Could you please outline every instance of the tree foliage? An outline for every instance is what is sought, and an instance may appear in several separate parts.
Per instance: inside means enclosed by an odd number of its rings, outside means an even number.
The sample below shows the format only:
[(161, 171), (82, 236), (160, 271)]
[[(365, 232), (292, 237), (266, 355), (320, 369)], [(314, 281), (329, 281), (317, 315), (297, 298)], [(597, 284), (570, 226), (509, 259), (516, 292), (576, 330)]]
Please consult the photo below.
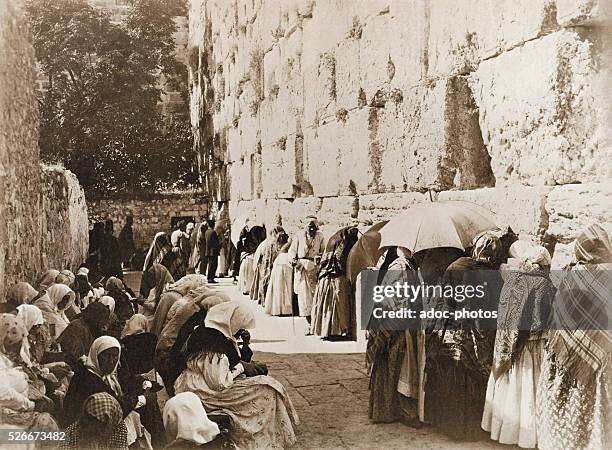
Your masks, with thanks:
[(148, 192), (189, 187), (196, 179), (193, 148), (186, 101), (182, 112), (169, 116), (163, 116), (159, 103), (162, 93), (177, 91), (187, 98), (186, 67), (176, 59), (174, 37), (177, 28), (173, 17), (184, 13), (184, 3), (174, 0), (133, 0), (127, 16), (118, 23), (113, 21), (108, 12), (80, 0), (30, 0), (25, 4), (33, 35), (36, 56), (40, 69), (48, 81), (48, 89), (40, 98), (41, 124), (40, 136), (41, 158), (47, 162), (60, 162), (76, 174), (86, 191), (104, 195), (115, 192)]

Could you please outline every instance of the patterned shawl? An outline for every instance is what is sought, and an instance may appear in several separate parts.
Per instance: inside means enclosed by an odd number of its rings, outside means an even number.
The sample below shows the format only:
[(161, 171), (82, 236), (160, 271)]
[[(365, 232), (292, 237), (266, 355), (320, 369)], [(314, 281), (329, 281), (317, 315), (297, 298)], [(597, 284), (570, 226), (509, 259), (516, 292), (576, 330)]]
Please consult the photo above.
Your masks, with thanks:
[(321, 267), (317, 278), (321, 279), (327, 276), (334, 277), (346, 274), (346, 265), (349, 252), (358, 240), (358, 232), (357, 228), (353, 226), (349, 226), (342, 229), (333, 235), (329, 240), (327, 244), (321, 260)]
[[(371, 371), (374, 363), (381, 352), (386, 352), (395, 340), (401, 338), (403, 339), (405, 334), (404, 330), (394, 330), (392, 326), (386, 325), (384, 319), (376, 319), (371, 316), (368, 326), (368, 339), (366, 353), (366, 366), (368, 371)], [(403, 258), (396, 258), (389, 266), (381, 285), (394, 285), (397, 283), (415, 283), (416, 269), (411, 262)], [(405, 305), (400, 303), (405, 299), (389, 299), (393, 304), (393, 309), (398, 309)], [(400, 360), (397, 364), (401, 364)]]
[(509, 370), (513, 362), (519, 358), (525, 345), (529, 338), (542, 332), (549, 325), (552, 305), (556, 290), (546, 272), (538, 270), (528, 272), (522, 271), (509, 271), (504, 275), (505, 281), (500, 296), (498, 311), (497, 328), (493, 361), (494, 373), (498, 376)]
[(575, 252), (578, 264), (571, 268), (560, 284), (558, 294), (553, 307), (553, 323), (554, 331), (549, 340), (548, 347), (555, 355), (557, 360), (572, 376), (583, 384), (587, 384), (595, 379), (595, 375), (609, 364), (612, 352), (612, 332), (610, 331), (609, 318), (612, 314), (609, 295), (612, 291), (612, 252), (607, 234), (599, 225), (592, 225), (578, 237), (575, 243)]

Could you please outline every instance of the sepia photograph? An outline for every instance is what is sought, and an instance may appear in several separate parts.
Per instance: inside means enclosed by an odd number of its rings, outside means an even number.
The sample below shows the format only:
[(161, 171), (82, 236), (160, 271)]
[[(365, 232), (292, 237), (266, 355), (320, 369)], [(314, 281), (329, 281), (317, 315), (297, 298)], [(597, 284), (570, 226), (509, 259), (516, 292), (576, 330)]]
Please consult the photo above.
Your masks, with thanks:
[(312, 449), (607, 450), (612, 443), (612, 0), (0, 0), (0, 448), (10, 450)]

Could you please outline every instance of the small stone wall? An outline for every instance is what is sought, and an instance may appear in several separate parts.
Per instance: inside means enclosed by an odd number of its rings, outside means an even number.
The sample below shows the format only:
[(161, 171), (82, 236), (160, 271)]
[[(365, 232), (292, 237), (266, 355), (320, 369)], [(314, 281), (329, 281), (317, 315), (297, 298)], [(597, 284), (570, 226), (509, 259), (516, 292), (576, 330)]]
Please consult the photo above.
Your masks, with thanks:
[(90, 225), (98, 221), (103, 221), (109, 219), (113, 220), (115, 225), (114, 230), (117, 237), (125, 224), (126, 218), (130, 214), (134, 219), (133, 231), (135, 243), (137, 248), (147, 249), (156, 233), (162, 231), (169, 232), (171, 228), (171, 221), (173, 217), (194, 217), (198, 220), (208, 216), (209, 206), (206, 198), (203, 194), (186, 192), (182, 193), (130, 196), (122, 196), (100, 199), (87, 199)]

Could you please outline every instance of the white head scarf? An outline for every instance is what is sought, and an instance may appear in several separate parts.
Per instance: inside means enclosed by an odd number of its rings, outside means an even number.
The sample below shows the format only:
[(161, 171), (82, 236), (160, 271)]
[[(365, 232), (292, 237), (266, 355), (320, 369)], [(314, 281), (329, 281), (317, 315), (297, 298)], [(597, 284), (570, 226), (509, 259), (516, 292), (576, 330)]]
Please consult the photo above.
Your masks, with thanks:
[(147, 332), (148, 328), (148, 321), (146, 317), (142, 314), (134, 314), (126, 323), (124, 328), (121, 334), (121, 338), (132, 335), (140, 333)]
[(115, 308), (115, 300), (110, 296), (104, 296), (100, 298), (99, 302), (103, 304), (108, 307), (111, 313), (113, 313)]
[[(47, 294), (55, 307), (57, 311), (63, 311), (69, 307), (75, 300), (76, 296), (74, 292), (71, 288), (64, 284), (54, 284), (47, 289)], [(58, 305), (63, 299), (66, 295), (70, 295), (70, 299), (66, 306), (60, 310)]]
[[(37, 307), (32, 305), (24, 304), (17, 307), (18, 312), (17, 319), (21, 320), (27, 331), (29, 333), (31, 329), (35, 326), (44, 324), (44, 319), (42, 311)], [(27, 335), (23, 339), (20, 354), (21, 357), (27, 366), (31, 366), (32, 362), (30, 346)]]
[(86, 361), (85, 365), (97, 375), (118, 394), (121, 394), (121, 389), (116, 374), (118, 363), (117, 364), (109, 375), (103, 375), (98, 360), (99, 355), (104, 351), (111, 348), (117, 348), (121, 353), (121, 346), (118, 340), (110, 336), (99, 336), (91, 345)]
[(173, 444), (179, 441), (185, 441), (194, 443), (199, 445), (211, 442), (220, 432), (218, 425), (207, 418), (207, 415), (198, 396), (191, 392), (182, 392), (169, 399), (166, 403), (163, 412), (163, 421), (168, 438)]
[(38, 307), (31, 305), (26, 304), (22, 304), (17, 307), (18, 312), (17, 317), (21, 319), (26, 328), (28, 332), (36, 325), (42, 325), (44, 322), (44, 318), (42, 312)]
[(206, 285), (207, 279), (206, 275), (194, 274), (186, 275), (168, 286), (167, 291), (174, 291), (179, 293), (184, 296), (190, 291)]
[(530, 242), (522, 240), (517, 240), (509, 247), (509, 255), (514, 258), (520, 261), (521, 265), (525, 268), (533, 268), (537, 265), (541, 268), (546, 267), (550, 267), (551, 263), (551, 256), (547, 249), (542, 246), (534, 244)]
[(251, 308), (246, 304), (234, 301), (216, 304), (208, 310), (205, 320), (205, 327), (215, 329), (223, 333), (229, 339), (235, 340), (234, 336), (241, 328), (246, 330), (255, 328), (255, 319)]

